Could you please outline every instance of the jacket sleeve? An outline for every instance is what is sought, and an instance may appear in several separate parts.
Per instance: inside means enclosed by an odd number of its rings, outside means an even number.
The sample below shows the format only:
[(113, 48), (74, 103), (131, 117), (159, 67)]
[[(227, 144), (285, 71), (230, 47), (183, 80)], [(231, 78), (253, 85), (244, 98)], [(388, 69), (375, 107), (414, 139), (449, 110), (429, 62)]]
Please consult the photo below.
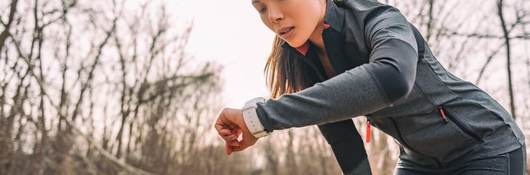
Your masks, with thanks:
[(276, 99), (270, 99), (257, 104), (257, 112), (259, 120), (263, 123), (264, 128), (268, 131), (319, 124), (330, 123), (368, 114), (393, 105), (396, 101), (407, 96), (411, 91), (415, 80), (418, 57), (417, 46), (411, 26), (404, 16), (396, 9), (392, 9), (372, 16), (365, 24), (363, 34), (370, 49), (369, 63), (350, 69), (325, 81), (316, 83), (312, 86), (297, 92), (283, 95)]

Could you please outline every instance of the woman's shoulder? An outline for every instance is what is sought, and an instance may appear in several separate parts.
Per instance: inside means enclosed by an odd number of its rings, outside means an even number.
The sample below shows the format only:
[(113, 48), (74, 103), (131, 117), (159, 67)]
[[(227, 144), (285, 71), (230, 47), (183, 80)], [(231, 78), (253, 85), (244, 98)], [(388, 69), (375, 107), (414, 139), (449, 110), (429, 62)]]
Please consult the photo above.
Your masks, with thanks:
[[(375, 0), (329, 0), (326, 15), (326, 20), (331, 20), (336, 21), (337, 25), (343, 23), (337, 21), (344, 21), (351, 24), (356, 23), (360, 27), (374, 20), (372, 19), (391, 18), (400, 18), (404, 19), (404, 17), (400, 10), (388, 4), (385, 4)], [(345, 17), (347, 19), (342, 19)]]
[(368, 12), (368, 13), (376, 11), (382, 12), (386, 10), (397, 10), (396, 8), (388, 4), (385, 4), (375, 0), (333, 0), (337, 6), (345, 8), (352, 10), (356, 12)]
[[(346, 11), (345, 16), (345, 22), (351, 27), (358, 28), (357, 31), (361, 30), (362, 31), (368, 30), (376, 24), (385, 23), (400, 24), (408, 24), (409, 22), (405, 16), (401, 12), (401, 11), (393, 6), (386, 4), (373, 0), (334, 0), (335, 4), (339, 7)], [(384, 25), (378, 25), (381, 26), (386, 26)]]
[[(374, 0), (334, 0), (341, 4), (337, 1), (342, 1), (343, 4), (337, 5), (347, 12), (344, 15), (344, 32), (347, 33), (347, 41), (362, 41), (358, 38), (363, 38), (363, 43), (358, 43), (371, 46), (371, 40), (376, 40), (380, 37), (385, 37), (390, 34), (396, 37), (401, 38), (411, 43), (415, 43), (417, 41), (414, 39), (410, 21), (396, 8), (390, 5), (381, 3)], [(393, 30), (391, 32), (381, 33), (381, 29)], [(375, 35), (380, 33), (381, 35)]]

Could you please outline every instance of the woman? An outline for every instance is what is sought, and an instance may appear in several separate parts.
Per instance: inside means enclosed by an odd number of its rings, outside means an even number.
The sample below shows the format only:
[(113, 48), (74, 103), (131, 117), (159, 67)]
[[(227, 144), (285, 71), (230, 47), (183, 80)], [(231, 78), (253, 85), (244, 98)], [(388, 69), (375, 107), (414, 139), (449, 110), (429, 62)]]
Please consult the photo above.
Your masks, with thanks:
[(267, 100), (260, 97), (248, 101), (242, 109), (223, 108), (214, 126), (226, 143), (226, 152), (242, 151), (273, 131), (287, 128), (317, 125), (332, 148), (344, 174), (371, 174), (361, 139), (350, 118), (365, 115), (371, 124), (396, 139), (400, 144), (400, 156), (395, 171), (396, 175), (429, 174), (505, 174), (524, 175), (526, 161), (525, 140), (523, 133), (506, 110), (485, 92), (474, 85), (455, 76), (443, 68), (439, 63), (415, 27), (395, 8), (370, 0), (252, 0), (253, 5), (259, 13), (264, 24), (277, 34), (273, 50), (265, 68), (273, 98)]

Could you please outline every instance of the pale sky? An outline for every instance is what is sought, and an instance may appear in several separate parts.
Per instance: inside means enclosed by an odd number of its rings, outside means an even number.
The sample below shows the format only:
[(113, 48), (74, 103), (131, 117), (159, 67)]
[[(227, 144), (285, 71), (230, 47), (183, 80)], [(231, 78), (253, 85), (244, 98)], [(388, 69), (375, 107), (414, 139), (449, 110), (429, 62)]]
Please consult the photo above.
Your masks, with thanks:
[(225, 66), (224, 71), (222, 75), (225, 82), (223, 94), (225, 101), (226, 107), (238, 108), (243, 106), (246, 101), (254, 97), (261, 96), (268, 96), (267, 88), (265, 82), (265, 78), (263, 71), (267, 57), (270, 52), (274, 33), (267, 28), (261, 21), (258, 14), (251, 5), (251, 0), (229, 0), (225, 1), (213, 0), (179, 0), (178, 2), (174, 1), (169, 4), (175, 8), (178, 19), (177, 23), (184, 23), (193, 21), (194, 27), (189, 41), (188, 50), (195, 58), (202, 60), (214, 60), (221, 63)]

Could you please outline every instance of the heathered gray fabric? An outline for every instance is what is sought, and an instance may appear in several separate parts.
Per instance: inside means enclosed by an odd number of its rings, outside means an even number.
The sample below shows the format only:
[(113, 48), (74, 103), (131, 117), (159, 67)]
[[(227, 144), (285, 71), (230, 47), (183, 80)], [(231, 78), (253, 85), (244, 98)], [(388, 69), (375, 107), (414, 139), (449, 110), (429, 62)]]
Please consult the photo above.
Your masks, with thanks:
[[(403, 150), (400, 155), (400, 159), (406, 159), (427, 167), (442, 167), (456, 162), (505, 153), (519, 148), (525, 141), (524, 135), (509, 113), (490, 96), (474, 85), (453, 75), (442, 67), (425, 43), (426, 52), (418, 58), (414, 35), (406, 20), (396, 8), (369, 0), (344, 0), (344, 8), (335, 6), (328, 7), (326, 20), (331, 26), (344, 33), (347, 47), (348, 55), (356, 55), (350, 59), (369, 58), (370, 63), (361, 65), (297, 93), (285, 95), (276, 100), (271, 99), (257, 105), (266, 115), (259, 115), (261, 121), (267, 121), (273, 130), (313, 125), (342, 120), (359, 116), (366, 116), (375, 126), (398, 140)], [(384, 64), (395, 66), (410, 86), (406, 94), (396, 101), (390, 101), (381, 84), (379, 75), (374, 74), (379, 68), (378, 64), (392, 58)], [(442, 107), (450, 117), (447, 123), (441, 120), (438, 107)], [(416, 71), (406, 71), (411, 69)]]
[[(268, 100), (261, 106), (270, 118), (272, 128), (276, 130), (292, 127), (299, 127), (337, 121), (357, 116), (376, 111), (388, 106), (390, 103), (385, 99), (376, 85), (374, 80), (369, 74), (364, 66), (352, 69), (323, 82), (317, 83), (313, 86), (297, 93), (283, 95), (279, 100)], [(347, 84), (343, 82), (352, 82), (352, 85)], [(362, 93), (351, 92), (354, 90)]]
[(273, 130), (282, 129), (289, 127), (297, 127), (338, 121), (374, 112), (392, 105), (393, 101), (389, 100), (386, 93), (380, 85), (379, 78), (373, 73), (380, 69), (385, 69), (385, 66), (396, 68), (408, 85), (408, 90), (400, 96), (406, 97), (412, 88), (416, 71), (416, 63), (418, 59), (416, 41), (413, 33), (405, 18), (398, 11), (389, 12), (371, 20), (366, 27), (367, 36), (371, 38), (370, 43), (372, 50), (370, 58), (370, 64), (365, 64), (352, 69), (322, 82), (317, 83), (313, 86), (297, 93), (283, 95), (280, 100), (268, 100), (262, 107), (272, 119), (271, 125)]

